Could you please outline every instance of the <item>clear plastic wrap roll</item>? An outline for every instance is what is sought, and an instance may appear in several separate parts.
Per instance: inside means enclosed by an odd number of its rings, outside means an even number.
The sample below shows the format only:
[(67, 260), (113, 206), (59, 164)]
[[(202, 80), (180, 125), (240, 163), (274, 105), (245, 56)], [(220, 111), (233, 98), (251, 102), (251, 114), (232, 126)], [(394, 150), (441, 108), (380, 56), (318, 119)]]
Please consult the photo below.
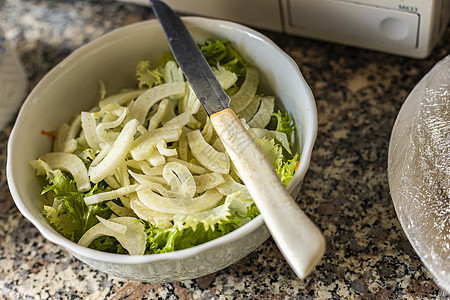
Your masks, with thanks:
[(436, 64), (433, 68), (419, 83), (410, 94), (401, 109), (394, 125), (390, 143), (388, 169), (389, 182), (391, 194), (398, 218), (411, 244), (440, 287), (450, 294), (450, 55)]

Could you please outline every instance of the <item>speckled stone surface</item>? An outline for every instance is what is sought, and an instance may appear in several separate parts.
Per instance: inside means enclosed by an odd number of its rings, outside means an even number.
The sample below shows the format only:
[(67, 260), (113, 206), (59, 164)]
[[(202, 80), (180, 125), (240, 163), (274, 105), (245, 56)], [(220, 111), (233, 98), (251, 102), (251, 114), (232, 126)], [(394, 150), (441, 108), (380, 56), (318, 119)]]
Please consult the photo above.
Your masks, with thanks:
[[(450, 52), (450, 29), (428, 59), (421, 60), (407, 58), (263, 31), (291, 56), (299, 65), (316, 98), (319, 117), (319, 131), (310, 168), (298, 198), (299, 204), (324, 232), (327, 242), (326, 254), (316, 270), (303, 280), (297, 279), (270, 238), (253, 253), (230, 267), (202, 278), (180, 282), (155, 284), (128, 281), (99, 272), (82, 263), (61, 248), (47, 241), (17, 210), (8, 191), (5, 172), (7, 140), (12, 127), (12, 123), (0, 133), (0, 298), (11, 299), (294, 299), (442, 299), (442, 294), (410, 245), (397, 219), (389, 193), (387, 177), (387, 161), (389, 140), (393, 124), (401, 106), (410, 91), (435, 63)], [(78, 47), (115, 28), (154, 17), (148, 8), (112, 1), (78, 1), (0, 0), (0, 18), (3, 29), (18, 51), (28, 74), (30, 89), (55, 65)]]

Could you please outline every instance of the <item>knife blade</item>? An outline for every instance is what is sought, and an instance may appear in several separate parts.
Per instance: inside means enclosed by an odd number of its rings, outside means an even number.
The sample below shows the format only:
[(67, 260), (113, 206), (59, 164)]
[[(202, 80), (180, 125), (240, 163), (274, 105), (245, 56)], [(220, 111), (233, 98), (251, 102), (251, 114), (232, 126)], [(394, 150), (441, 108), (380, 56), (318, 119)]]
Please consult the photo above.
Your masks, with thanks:
[(266, 224), (281, 252), (298, 277), (303, 278), (318, 264), (325, 250), (325, 240), (320, 230), (302, 211), (285, 188), (270, 162), (250, 135), (234, 112), (230, 108), (230, 99), (221, 86), (184, 23), (170, 7), (160, 0), (149, 0), (152, 8), (161, 25), (169, 43), (172, 52), (177, 62), (205, 110), (209, 116), (215, 130), (259, 210)]
[(164, 22), (163, 29), (169, 42), (169, 45), (174, 56), (195, 93), (209, 116), (229, 107), (230, 99), (217, 80), (207, 61), (202, 54), (199, 48), (182, 21), (169, 6), (160, 1), (150, 1), (155, 14), (159, 20), (171, 20), (168, 22)]

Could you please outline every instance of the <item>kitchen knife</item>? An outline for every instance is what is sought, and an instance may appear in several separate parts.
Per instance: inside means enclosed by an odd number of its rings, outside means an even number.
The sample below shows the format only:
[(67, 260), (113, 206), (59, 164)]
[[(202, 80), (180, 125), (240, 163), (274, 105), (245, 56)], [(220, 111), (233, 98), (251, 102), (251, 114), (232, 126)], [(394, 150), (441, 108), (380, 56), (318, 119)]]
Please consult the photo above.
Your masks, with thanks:
[(303, 278), (311, 271), (320, 260), (325, 250), (325, 240), (319, 229), (304, 213), (298, 206), (280, 180), (272, 165), (252, 138), (239, 119), (230, 108), (230, 99), (219, 83), (199, 48), (182, 21), (171, 8), (161, 1), (157, 0), (150, 0), (150, 4), (155, 14), (159, 20), (166, 35), (173, 54), (177, 62), (208, 115), (225, 148), (263, 217), (264, 221), (281, 251), (284, 256), (298, 277)]

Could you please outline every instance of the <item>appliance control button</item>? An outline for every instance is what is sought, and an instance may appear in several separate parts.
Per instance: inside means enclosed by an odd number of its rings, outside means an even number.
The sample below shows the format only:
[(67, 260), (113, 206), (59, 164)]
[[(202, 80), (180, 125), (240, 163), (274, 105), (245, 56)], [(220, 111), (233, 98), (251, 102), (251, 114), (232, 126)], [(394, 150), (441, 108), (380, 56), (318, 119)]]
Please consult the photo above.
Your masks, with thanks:
[(394, 40), (403, 40), (408, 37), (410, 30), (409, 26), (403, 20), (393, 17), (389, 17), (381, 21), (380, 26), (380, 31), (388, 38)]

